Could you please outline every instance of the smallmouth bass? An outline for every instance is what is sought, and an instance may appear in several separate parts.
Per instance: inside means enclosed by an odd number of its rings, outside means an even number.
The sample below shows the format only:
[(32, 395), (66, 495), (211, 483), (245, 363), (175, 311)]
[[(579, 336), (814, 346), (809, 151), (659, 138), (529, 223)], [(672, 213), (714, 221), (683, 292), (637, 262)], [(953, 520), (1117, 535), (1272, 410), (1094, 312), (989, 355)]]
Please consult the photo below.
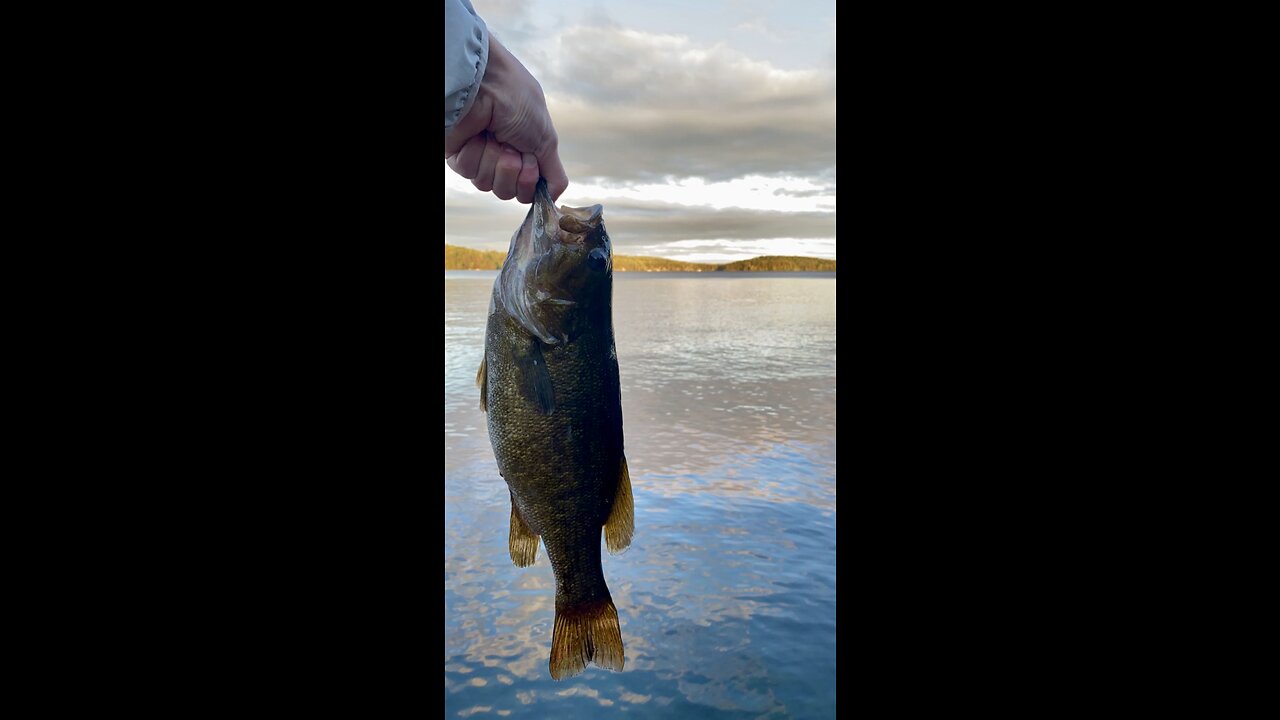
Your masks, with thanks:
[(624, 652), (617, 612), (603, 575), (600, 551), (601, 529), (611, 554), (629, 547), (634, 529), (633, 499), (623, 442), (620, 384), (612, 321), (612, 246), (602, 220), (602, 206), (556, 208), (541, 179), (528, 215), (515, 234), (492, 293), (486, 330), (485, 353), (477, 378), (495, 458), (511, 498), (509, 550), (513, 563), (523, 568), (534, 563), (540, 538), (551, 562), (556, 583), (555, 621), (549, 663), (550, 674), (556, 681), (582, 672), (588, 662), (617, 672), (624, 668)]

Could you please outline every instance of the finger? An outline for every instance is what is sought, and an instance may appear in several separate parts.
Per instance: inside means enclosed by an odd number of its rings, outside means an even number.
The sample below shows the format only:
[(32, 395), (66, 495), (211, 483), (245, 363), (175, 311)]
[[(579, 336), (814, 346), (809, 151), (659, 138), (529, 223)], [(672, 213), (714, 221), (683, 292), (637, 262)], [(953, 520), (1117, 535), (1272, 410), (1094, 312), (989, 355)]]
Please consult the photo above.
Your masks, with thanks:
[(458, 174), (467, 179), (471, 179), (476, 177), (486, 142), (483, 133), (472, 137), (459, 151), (450, 165)]
[(486, 132), (486, 143), (477, 174), (472, 180), (472, 184), (479, 190), (487, 193), (493, 189), (494, 176), (498, 160), (502, 152), (502, 145), (490, 133)]
[(522, 167), (517, 179), (517, 198), (520, 203), (527, 204), (532, 202), (540, 175), (539, 164), (533, 153), (522, 153)]
[(494, 177), (493, 193), (502, 200), (508, 200), (515, 197), (517, 189), (517, 180), (522, 167), (522, 155), (509, 145), (504, 144), (502, 152), (497, 162)]
[(561, 162), (558, 152), (558, 144), (553, 144), (550, 150), (537, 157), (542, 177), (547, 179), (548, 191), (553, 201), (557, 200), (563, 192), (567, 189), (569, 182), (566, 172)]

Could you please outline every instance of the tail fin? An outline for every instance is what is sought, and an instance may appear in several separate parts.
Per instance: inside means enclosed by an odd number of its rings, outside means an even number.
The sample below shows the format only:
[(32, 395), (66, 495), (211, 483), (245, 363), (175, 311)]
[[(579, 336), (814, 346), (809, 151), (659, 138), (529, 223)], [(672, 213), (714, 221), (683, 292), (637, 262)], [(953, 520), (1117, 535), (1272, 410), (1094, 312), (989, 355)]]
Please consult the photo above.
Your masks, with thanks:
[(624, 652), (616, 608), (611, 599), (606, 598), (593, 604), (571, 608), (557, 608), (556, 613), (549, 666), (552, 679), (559, 680), (576, 675), (584, 670), (589, 661), (600, 667), (615, 671), (622, 671), (624, 664)]

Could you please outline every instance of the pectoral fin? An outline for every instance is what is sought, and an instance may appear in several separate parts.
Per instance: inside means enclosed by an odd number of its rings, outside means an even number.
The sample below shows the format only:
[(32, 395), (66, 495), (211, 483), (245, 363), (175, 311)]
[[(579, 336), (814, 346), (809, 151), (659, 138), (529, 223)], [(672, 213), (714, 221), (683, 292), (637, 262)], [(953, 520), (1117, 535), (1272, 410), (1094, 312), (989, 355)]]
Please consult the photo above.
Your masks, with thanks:
[(521, 388), (523, 396), (532, 402), (542, 415), (551, 415), (555, 408), (554, 392), (550, 376), (541, 347), (541, 343), (535, 339), (528, 351), (518, 358), (521, 372)]
[(476, 380), (476, 384), (480, 389), (480, 407), (483, 412), (487, 412), (487, 357), (482, 359), (478, 372)]
[(525, 522), (517, 509), (514, 497), (512, 497), (509, 542), (509, 550), (512, 561), (517, 567), (527, 567), (533, 565), (535, 561), (539, 538)]
[(634, 506), (631, 486), (626, 458), (621, 456), (618, 483), (613, 505), (604, 526), (606, 543), (610, 554), (617, 554), (628, 548), (631, 542), (634, 530)]

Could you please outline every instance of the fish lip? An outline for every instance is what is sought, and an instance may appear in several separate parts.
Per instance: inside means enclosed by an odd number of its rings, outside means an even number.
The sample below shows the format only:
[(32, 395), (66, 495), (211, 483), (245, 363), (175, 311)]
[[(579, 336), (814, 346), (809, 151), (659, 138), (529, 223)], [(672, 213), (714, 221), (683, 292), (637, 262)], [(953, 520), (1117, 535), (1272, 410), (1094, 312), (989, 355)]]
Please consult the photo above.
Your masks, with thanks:
[(534, 215), (534, 221), (531, 236), (535, 251), (540, 254), (545, 252), (551, 248), (558, 233), (559, 225), (559, 214), (555, 205), (549, 194), (545, 178), (540, 177), (535, 190), (532, 211)]

